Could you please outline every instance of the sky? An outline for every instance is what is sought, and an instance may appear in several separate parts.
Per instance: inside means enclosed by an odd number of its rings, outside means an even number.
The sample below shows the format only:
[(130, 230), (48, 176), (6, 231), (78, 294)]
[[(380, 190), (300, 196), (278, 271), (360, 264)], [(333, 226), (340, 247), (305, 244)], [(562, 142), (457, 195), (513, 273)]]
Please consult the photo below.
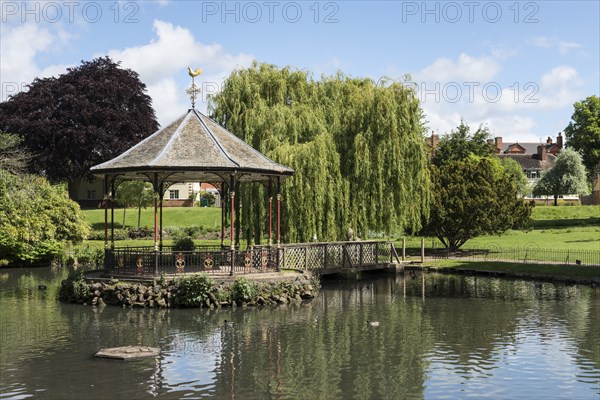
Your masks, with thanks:
[(425, 112), (428, 130), (441, 135), (456, 127), (463, 118), (473, 129), (482, 124), (488, 127), (493, 136), (502, 136), (504, 143), (545, 141), (548, 136), (554, 137), (569, 124), (575, 102), (600, 93), (600, 1), (270, 1), (199, 1), (177, 0), (137, 1), (0, 1), (0, 102), (23, 89), (37, 77), (57, 76), (87, 60), (106, 55), (137, 72), (146, 85), (160, 124), (164, 126), (190, 109), (190, 100), (184, 90), (192, 84), (186, 67), (203, 68), (203, 74), (195, 81), (203, 89), (195, 107), (206, 113), (208, 95), (216, 93), (233, 70), (250, 66), (253, 60), (309, 72), (315, 81), (341, 71), (349, 77), (369, 77), (380, 84), (395, 81), (414, 87)]

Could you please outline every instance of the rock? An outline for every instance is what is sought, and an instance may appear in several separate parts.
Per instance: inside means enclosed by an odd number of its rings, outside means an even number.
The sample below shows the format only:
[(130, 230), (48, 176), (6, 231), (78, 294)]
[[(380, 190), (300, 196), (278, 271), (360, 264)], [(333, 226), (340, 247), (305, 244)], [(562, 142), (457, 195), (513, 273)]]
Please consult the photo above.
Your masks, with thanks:
[(106, 304), (102, 298), (98, 298), (97, 303), (98, 306), (105, 306)]
[(161, 293), (161, 289), (160, 285), (155, 285), (152, 289), (152, 290), (154, 294), (158, 294)]
[(214, 294), (212, 293), (208, 293), (208, 298), (211, 303), (216, 304), (217, 304), (217, 300)]
[(211, 302), (209, 298), (207, 298), (206, 300), (205, 298), (204, 305), (204, 306), (209, 307), (211, 306)]
[(91, 285), (93, 289), (97, 289), (95, 290), (101, 289), (103, 288), (102, 283), (94, 283)]
[(100, 297), (101, 296), (101, 292), (99, 290), (95, 290), (94, 292), (94, 296), (96, 297)]
[(167, 307), (166, 301), (163, 299), (159, 299), (157, 302), (158, 307), (164, 308)]
[(309, 299), (314, 298), (314, 295), (309, 291), (305, 291), (299, 296), (303, 299)]
[(98, 297), (94, 297), (92, 300), (91, 304), (94, 305), (96, 305), (98, 301)]
[(150, 299), (149, 301), (148, 299), (148, 306), (152, 308), (154, 308), (155, 303), (154, 300)]

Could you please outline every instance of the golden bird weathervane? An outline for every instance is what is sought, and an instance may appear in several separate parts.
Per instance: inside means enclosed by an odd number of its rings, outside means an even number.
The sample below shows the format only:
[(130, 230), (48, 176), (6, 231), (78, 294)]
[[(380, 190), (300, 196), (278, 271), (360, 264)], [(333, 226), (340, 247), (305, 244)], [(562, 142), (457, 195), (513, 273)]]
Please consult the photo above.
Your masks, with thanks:
[(191, 96), (190, 97), (193, 110), (195, 107), (195, 102), (196, 98), (200, 92), (200, 89), (196, 86), (195, 81), (194, 79), (202, 73), (202, 69), (201, 68), (197, 68), (193, 71), (191, 67), (188, 67), (188, 73), (189, 75), (192, 79), (192, 84), (190, 88), (186, 90), (186, 93)]

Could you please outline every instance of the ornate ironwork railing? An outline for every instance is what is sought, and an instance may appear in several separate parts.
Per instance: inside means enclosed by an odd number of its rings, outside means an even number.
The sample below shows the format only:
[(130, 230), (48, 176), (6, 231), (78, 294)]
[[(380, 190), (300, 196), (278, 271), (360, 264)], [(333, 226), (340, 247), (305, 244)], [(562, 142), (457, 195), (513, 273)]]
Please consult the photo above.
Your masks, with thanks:
[(236, 275), (277, 272), (280, 268), (311, 271), (339, 269), (388, 263), (399, 260), (392, 242), (370, 241), (355, 242), (311, 243), (283, 245), (279, 247), (273, 246), (254, 246), (245, 250), (237, 249), (233, 250), (216, 246), (199, 246), (193, 251), (179, 251), (165, 245), (161, 250), (156, 251), (151, 247), (131, 247), (107, 249), (105, 255), (105, 275), (143, 276), (164, 274), (179, 274), (203, 272), (210, 274), (223, 274)]
[(282, 245), (280, 249), (281, 253), (280, 255), (281, 259), (280, 267), (286, 269), (308, 270), (312, 271), (351, 268), (361, 266), (375, 265), (389, 263), (399, 261), (394, 247), (393, 242), (377, 241), (310, 243), (302, 244), (290, 244)]
[(199, 248), (193, 251), (181, 251), (173, 250), (170, 246), (156, 252), (152, 247), (133, 247), (107, 249), (105, 255), (104, 271), (106, 275), (112, 275), (141, 276), (165, 274), (179, 274), (203, 272), (210, 274), (243, 274), (272, 272), (277, 271), (277, 249), (273, 247), (257, 247), (246, 250), (234, 250), (222, 249), (218, 246), (208, 246)]

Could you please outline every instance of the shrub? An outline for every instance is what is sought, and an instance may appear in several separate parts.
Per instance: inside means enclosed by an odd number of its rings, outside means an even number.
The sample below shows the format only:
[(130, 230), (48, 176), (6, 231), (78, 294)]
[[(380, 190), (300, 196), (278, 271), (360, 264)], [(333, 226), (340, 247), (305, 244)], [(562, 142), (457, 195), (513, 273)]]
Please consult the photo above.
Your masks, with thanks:
[(195, 245), (192, 239), (190, 238), (181, 238), (176, 240), (173, 244), (173, 250), (176, 251), (192, 251), (195, 249)]
[(45, 178), (29, 175), (14, 175), (0, 169), (0, 258), (3, 264), (16, 265), (48, 264), (54, 259), (61, 255), (67, 241), (79, 242), (86, 237), (89, 231), (89, 226), (84, 220), (78, 205), (69, 199), (65, 187), (60, 185), (51, 185)]
[(136, 228), (129, 228), (128, 231), (129, 238), (134, 239), (152, 238), (154, 235), (154, 230), (152, 227), (146, 226), (142, 226), (144, 227)]
[[(130, 238), (128, 230), (119, 229), (115, 229), (114, 232), (114, 239), (117, 240), (126, 240)], [(88, 240), (104, 240), (104, 230), (93, 230), (87, 237)], [(110, 227), (109, 230), (108, 235), (109, 241), (110, 239)]]
[(102, 265), (104, 261), (104, 250), (100, 248), (91, 248), (88, 246), (84, 247), (76, 250), (74, 257), (77, 261), (80, 266), (89, 267), (97, 267)]
[(61, 286), (59, 292), (59, 296), (60, 300), (74, 302), (80, 302), (82, 303), (88, 301), (92, 296), (91, 290), (84, 278), (84, 273), (83, 269), (77, 269), (70, 272), (68, 277), (61, 282)]
[(207, 274), (200, 274), (182, 278), (178, 281), (177, 293), (175, 300), (176, 304), (183, 307), (202, 307), (202, 306), (208, 298), (209, 293), (211, 292), (214, 286), (214, 282)]
[(232, 300), (236, 301), (239, 300), (244, 301), (248, 301), (252, 299), (256, 295), (257, 289), (256, 285), (243, 277), (241, 277), (236, 279), (232, 287), (231, 292)]

